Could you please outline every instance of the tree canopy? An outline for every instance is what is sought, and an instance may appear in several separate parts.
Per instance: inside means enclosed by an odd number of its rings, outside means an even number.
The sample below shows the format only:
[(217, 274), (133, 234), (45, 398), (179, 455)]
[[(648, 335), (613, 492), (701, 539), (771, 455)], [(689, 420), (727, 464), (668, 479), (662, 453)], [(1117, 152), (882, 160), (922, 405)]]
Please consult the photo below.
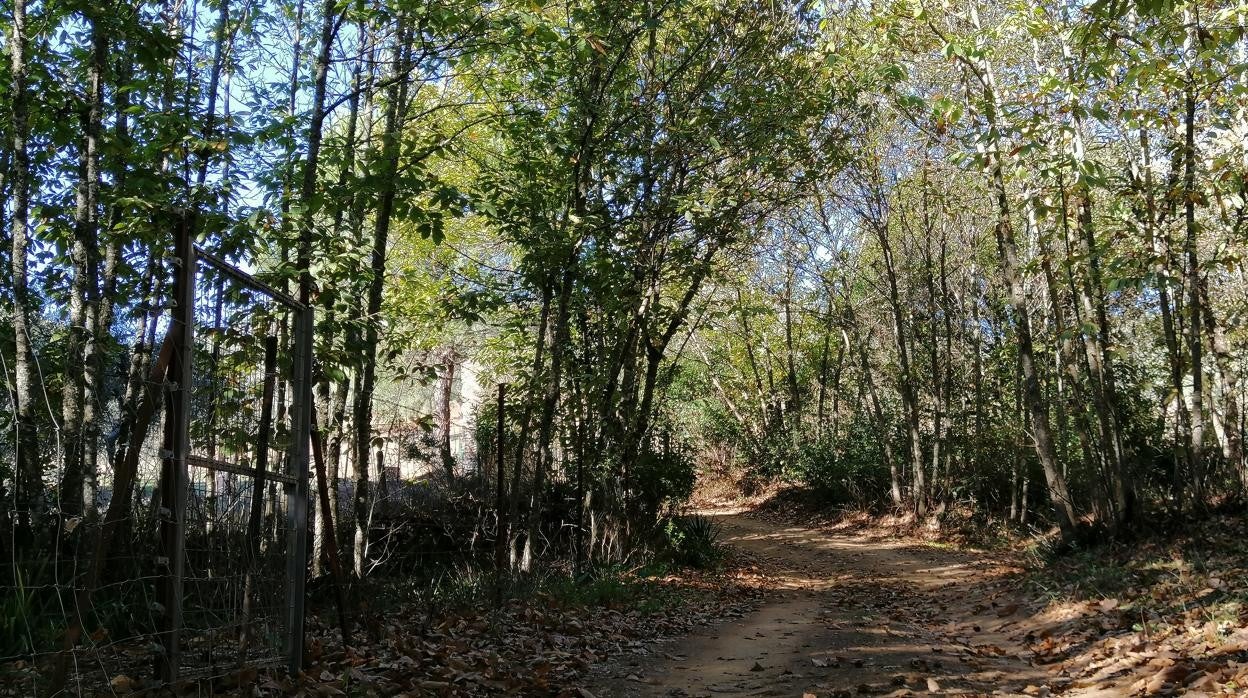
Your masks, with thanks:
[[(339, 538), (358, 577), (378, 565), (376, 509), (389, 481), (506, 482), (497, 501), (482, 500), (516, 569), (565, 552), (592, 563), (625, 559), (688, 494), (698, 474), (734, 471), (753, 481), (800, 480), (832, 503), (1053, 525), (1069, 540), (1088, 530), (1120, 534), (1153, 517), (1199, 509), (1248, 494), (1245, 448), (1245, 246), (1248, 230), (1248, 5), (1235, 2), (778, 2), (758, 0), (578, 0), (567, 2), (268, 0), (7, 2), (2, 17), (6, 63), (0, 70), (0, 190), (4, 195), (0, 346), (7, 396), (0, 408), (0, 547), (31, 550), (70, 520), (93, 520), (109, 497), (153, 501), (143, 481), (112, 492), (119, 447), (137, 423), (171, 302), (176, 232), (315, 309), (315, 433), (327, 453), (316, 508), (318, 547)], [(263, 365), (263, 351), (222, 356), (217, 342), (212, 365), (243, 373)], [(500, 382), (510, 387), (502, 423), (491, 395)], [(255, 436), (246, 430), (219, 440), (242, 445)], [(283, 410), (285, 382), (269, 400)]]

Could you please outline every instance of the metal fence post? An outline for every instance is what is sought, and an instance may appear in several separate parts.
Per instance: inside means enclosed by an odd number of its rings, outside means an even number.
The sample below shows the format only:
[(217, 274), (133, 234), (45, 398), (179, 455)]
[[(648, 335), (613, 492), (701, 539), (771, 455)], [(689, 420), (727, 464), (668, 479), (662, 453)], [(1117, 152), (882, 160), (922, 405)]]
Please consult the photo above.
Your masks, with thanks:
[(177, 680), (180, 666), (180, 638), (182, 627), (183, 580), (185, 541), (185, 519), (188, 477), (187, 470), (190, 447), (189, 420), (192, 383), (192, 360), (195, 280), (196, 276), (195, 250), (191, 238), (191, 220), (183, 213), (175, 243), (178, 268), (175, 275), (175, 289), (169, 337), (174, 349), (166, 383), (166, 421), (162, 447), (159, 520), (161, 556), (157, 561), (158, 573), (162, 578), (160, 601), (162, 608), (160, 635), (165, 649), (156, 662), (157, 676), (169, 684)]
[(496, 606), (501, 606), (503, 579), (506, 570), (507, 522), (507, 514), (505, 506), (505, 426), (506, 384), (500, 382), (498, 386), (497, 411), (496, 459), (497, 464), (496, 475), (496, 507), (497, 527), (494, 554)]
[(309, 455), (312, 397), (313, 309), (306, 306), (295, 310), (293, 363), (292, 368), (293, 398), (291, 408), (292, 442), (290, 450), (290, 474), (295, 482), (285, 484), (288, 517), (286, 654), (288, 671), (294, 676), (301, 670), (303, 660), (307, 549)]

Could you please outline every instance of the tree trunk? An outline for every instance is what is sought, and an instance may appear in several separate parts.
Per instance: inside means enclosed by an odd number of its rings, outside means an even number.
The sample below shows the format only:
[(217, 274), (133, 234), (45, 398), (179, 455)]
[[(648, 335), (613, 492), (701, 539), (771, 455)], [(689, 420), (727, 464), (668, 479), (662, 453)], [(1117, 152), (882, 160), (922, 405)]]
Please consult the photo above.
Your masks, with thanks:
[(535, 342), (531, 376), (533, 382), (529, 388), (520, 422), (520, 429), (515, 449), (509, 506), (506, 535), (508, 543), (509, 566), (514, 569), (518, 563), (517, 541), (520, 519), (524, 465), (534, 406), (536, 401), (534, 395), (539, 377), (543, 369), (547, 344), (546, 334), (548, 330), (552, 296), (552, 290), (548, 286), (542, 288), (542, 302)]
[(792, 302), (794, 270), (790, 267), (787, 271), (783, 302), (786, 363), (786, 375), (788, 391), (788, 412), (797, 422), (786, 426), (790, 428), (800, 427), (801, 403), (801, 396), (798, 382), (793, 333), (793, 309)]
[[(995, 201), (997, 219), (994, 228), (1003, 279), (1006, 284), (1018, 340), (1018, 353), (1023, 379), (1023, 397), (1031, 420), (1036, 452), (1045, 476), (1049, 494), (1064, 538), (1071, 538), (1077, 525), (1077, 515), (1063, 474), (1058, 463), (1048, 412), (1036, 365), (1029, 311), (1018, 248), (1012, 227), (1009, 197), (1005, 181), (1005, 164), (998, 138), (989, 139), (984, 151), (991, 188)], [(1000, 134), (1003, 129), (998, 117), (996, 92), (990, 62), (981, 58), (976, 72), (983, 89), (984, 113), (990, 132)], [(979, 28), (978, 11), (972, 3), (971, 12), (974, 25)]]
[[(862, 374), (862, 378), (866, 385), (870, 400), (870, 405), (877, 424), (883, 455), (890, 472), (890, 495), (893, 507), (901, 507), (903, 500), (898, 460), (892, 448), (891, 430), (885, 416), (873, 379), (873, 371), (866, 352), (866, 345), (855, 330), (855, 342), (851, 343), (849, 333), (842, 327), (842, 337), (846, 354), (852, 353), (852, 345), (857, 344)], [(846, 322), (852, 327), (857, 327), (856, 320), (852, 306), (846, 303)]]
[[(831, 304), (829, 303), (828, 317), (824, 326), (824, 333), (819, 364), (819, 385), (816, 403), (816, 437), (821, 438), (823, 434), (825, 415), (825, 407), (829, 367), (831, 332)], [(838, 369), (843, 356), (838, 353)]]
[[(79, 181), (77, 186), (71, 255), (73, 273), (70, 289), (65, 375), (62, 394), (62, 429), (64, 450), (59, 498), (62, 513), (73, 516), (83, 513), (94, 492), (83, 484), (95, 481), (94, 473), (89, 478), (84, 471), (86, 442), (94, 437), (98, 398), (94, 370), (98, 345), (95, 333), (99, 299), (99, 259), (98, 206), (100, 183), (99, 148), (102, 113), (102, 88), (104, 65), (107, 53), (107, 40), (92, 12), (88, 12), (92, 48), (88, 65), (86, 90), (87, 102), (82, 118), (84, 135), (83, 145), (79, 152)], [(91, 423), (87, 423), (88, 403)]]
[(355, 448), (355, 513), (356, 525), (353, 560), (355, 573), (361, 577), (365, 572), (371, 499), (369, 489), (369, 468), (372, 440), (372, 398), (376, 383), (377, 349), (380, 338), (378, 320), (381, 309), (386, 270), (387, 246), (396, 197), (396, 181), (399, 165), (399, 128), (406, 106), (408, 91), (408, 74), (407, 63), (410, 55), (409, 36), (406, 18), (399, 16), (396, 44), (393, 49), (395, 61), (394, 77), (388, 89), (382, 150), (379, 201), (374, 223), (374, 234), (367, 299), (365, 332), (360, 387), (355, 397), (354, 421), (357, 430)]
[(1215, 361), (1223, 405), (1222, 423), (1223, 429), (1223, 458), (1241, 479), (1244, 473), (1242, 435), (1239, 430), (1240, 414), (1240, 406), (1238, 400), (1239, 378), (1230, 344), (1226, 336), (1225, 327), (1216, 321), (1208, 294), (1207, 283), (1202, 278), (1200, 290), (1203, 312), (1203, 328)]
[[(328, 490), (328, 512), (317, 513), (326, 518), (329, 525), (321, 527), (323, 537), (334, 537), (333, 541), (325, 540), (321, 542), (321, 549), (340, 548), (336, 539), (340, 518), (340, 472), (346, 428), (346, 414), (350, 382), (344, 375), (333, 382), (332, 408), (327, 409), (326, 426), (328, 430), (326, 464), (326, 486)], [(343, 162), (338, 181), (339, 188), (345, 185), (349, 178), (355, 176), (357, 139), (361, 99), (363, 92), (363, 69), (367, 59), (363, 58), (355, 63), (352, 84), (352, 92), (343, 149)], [(352, 242), (359, 243), (360, 216), (355, 215), (358, 206), (354, 186), (347, 200), (334, 207), (333, 230), (336, 235), (343, 235), (350, 229)], [(347, 294), (352, 297), (353, 315), (341, 332), (344, 350), (353, 350), (358, 344), (358, 298), (353, 296), (356, 284), (352, 283), (347, 286)], [(322, 314), (328, 318), (333, 316), (335, 294), (322, 294)], [(372, 40), (367, 28), (362, 22), (359, 29), (371, 51)], [(344, 231), (343, 220), (347, 213), (351, 214)], [(327, 321), (332, 329), (335, 322)]]
[(435, 388), (434, 413), (436, 423), (439, 458), (448, 483), (454, 479), (456, 465), (451, 446), (452, 416), (452, 397), (457, 357), (454, 347), (446, 347), (441, 353), (441, 367)]
[[(313, 281), (311, 271), (314, 240), (313, 230), (314, 206), (319, 170), (319, 158), (323, 136), (328, 75), (338, 17), (336, 0), (327, 0), (322, 7), (320, 39), (314, 70), (313, 99), (307, 138), (307, 151), (300, 191), (300, 198), (304, 205), (298, 220), (299, 234), (296, 268), (299, 274), (299, 301), (311, 305)], [(326, 546), (325, 534), (333, 530), (331, 514), (324, 506), (330, 500), (329, 491), (330, 485), (324, 470), (323, 453), (317, 453), (322, 457), (317, 461), (316, 476), (317, 496), (314, 501), (314, 510), (317, 521), (321, 522), (320, 533), (313, 531), (313, 571), (318, 572), (323, 552), (336, 556), (336, 546), (332, 541)], [(329, 425), (314, 419), (309, 429), (315, 430), (312, 440), (319, 448), (324, 442), (324, 432)], [(328, 402), (328, 381), (321, 379), (318, 386), (318, 395), (322, 402)], [(331, 569), (338, 572), (339, 562), (335, 559), (330, 561)], [(318, 411), (314, 400), (310, 412), (315, 415)], [(335, 586), (344, 582), (335, 574)], [(332, 304), (328, 317), (332, 320)], [(344, 626), (344, 642), (347, 633)], [(328, 339), (332, 344), (332, 333)]]
[(1185, 446), (1191, 439), (1191, 419), (1185, 398), (1183, 358), (1176, 328), (1174, 306), (1171, 295), (1171, 253), (1169, 235), (1161, 224), (1154, 186), (1151, 152), (1152, 143), (1147, 126), (1141, 125), (1138, 136), (1141, 156), (1136, 175), (1143, 190), (1144, 206), (1141, 215), (1155, 262), (1152, 267), (1157, 279), (1157, 290), (1162, 322), (1163, 337), (1167, 356), (1170, 382), (1177, 419), (1173, 450), (1173, 473), (1171, 479), (1171, 487), (1174, 503), (1177, 507), (1181, 498), (1180, 489), (1183, 469), (1188, 450)]
[(921, 437), (919, 409), (910, 360), (908, 331), (904, 310), (901, 303), (895, 263), (885, 221), (876, 221), (871, 224), (880, 245), (888, 288), (890, 308), (899, 363), (898, 389), (901, 397), (907, 425), (909, 458), (913, 481), (913, 505), (917, 516), (922, 517), (927, 514), (927, 490)]
[[(1189, 68), (1184, 95), (1183, 191), (1185, 239), (1184, 252), (1185, 257), (1184, 280), (1187, 297), (1188, 323), (1188, 351), (1192, 377), (1190, 414), (1191, 426), (1188, 461), (1193, 497), (1198, 506), (1203, 505), (1205, 496), (1204, 439), (1204, 376), (1201, 331), (1203, 313), (1200, 292), (1200, 270), (1197, 248), (1196, 200), (1199, 195), (1196, 186), (1196, 164), (1195, 119), (1197, 110), (1193, 71)], [(1184, 18), (1189, 27), (1186, 50), (1189, 61), (1195, 61), (1196, 35), (1195, 19), (1190, 9), (1184, 9)], [(1175, 488), (1179, 493), (1178, 506), (1182, 506), (1182, 483)]]
[(26, 0), (13, 0), (11, 30), (9, 46), (11, 91), (10, 132), (12, 155), (11, 253), (10, 262), (14, 306), (12, 322), (15, 339), (14, 384), (15, 420), (15, 503), (17, 511), (15, 522), (17, 548), (21, 549), (30, 544), (43, 514), (43, 490), (42, 469), (35, 408), (40, 390), (35, 374), (35, 360), (30, 329), (30, 315), (34, 310), (28, 284), (28, 256), (32, 230), (29, 218), (31, 182), (30, 156), (27, 145), (29, 123), (26, 54), (29, 43), (26, 24)]
[[(1033, 202), (1029, 197), (1026, 204), (1026, 220), (1037, 240), (1039, 256), (1047, 287), (1055, 337), (1055, 367), (1058, 371), (1065, 370), (1068, 377), (1073, 406), (1077, 410), (1074, 421), (1076, 432), (1084, 454), (1091, 460), (1095, 454), (1091, 440), (1087, 408), (1088, 402), (1084, 394), (1078, 360), (1064, 307), (1063, 293), (1052, 265), (1054, 254), (1047, 241), (1047, 237), (1040, 229)], [(1059, 404), (1059, 435), (1064, 419), (1060, 403), (1062, 398), (1060, 392), (1057, 397)]]
[(538, 438), (538, 454), (533, 479), (533, 488), (530, 494), (525, 544), (520, 563), (521, 569), (526, 572), (530, 571), (534, 546), (539, 531), (547, 470), (552, 467), (553, 456), (552, 445), (552, 432), (556, 410), (560, 399), (563, 361), (565, 348), (568, 343), (570, 303), (574, 278), (572, 273), (573, 263), (570, 259), (560, 281), (560, 290), (549, 352), (551, 368), (546, 387), (539, 423)]
[[(1126, 523), (1131, 495), (1126, 477), (1127, 457), (1123, 439), (1117, 392), (1117, 380), (1111, 350), (1112, 335), (1106, 307), (1105, 292), (1094, 231), (1092, 189), (1083, 175), (1088, 166), (1083, 137), (1083, 110), (1072, 93), (1070, 108), (1071, 120), (1070, 153), (1076, 176), (1072, 190), (1076, 211), (1076, 232), (1067, 236), (1068, 244), (1076, 250), (1077, 257), (1085, 262), (1079, 275), (1080, 283), (1076, 286), (1083, 317), (1092, 319), (1094, 331), (1086, 331), (1086, 322), (1080, 321), (1080, 334), (1083, 339), (1107, 471), (1105, 475), (1113, 526), (1118, 527)], [(1077, 80), (1075, 58), (1063, 34), (1061, 45), (1063, 63), (1068, 80), (1073, 84)], [(1064, 228), (1067, 213), (1064, 207), (1062, 212)], [(1063, 9), (1063, 21), (1067, 12)]]

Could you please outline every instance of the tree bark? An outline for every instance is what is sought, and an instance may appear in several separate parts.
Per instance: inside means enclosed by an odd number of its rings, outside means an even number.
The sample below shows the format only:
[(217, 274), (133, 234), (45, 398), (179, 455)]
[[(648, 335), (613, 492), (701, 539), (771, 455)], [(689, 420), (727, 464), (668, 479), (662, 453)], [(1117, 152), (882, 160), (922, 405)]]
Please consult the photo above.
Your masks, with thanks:
[(395, 59), (394, 78), (388, 88), (380, 166), (381, 189), (375, 219), (367, 300), (365, 332), (360, 387), (355, 396), (354, 420), (356, 429), (355, 458), (355, 472), (356, 484), (354, 498), (356, 524), (353, 559), (356, 576), (364, 575), (368, 543), (369, 511), (371, 504), (369, 485), (369, 468), (372, 439), (372, 399), (376, 384), (377, 346), (380, 339), (379, 324), (386, 270), (387, 249), (396, 196), (396, 179), (399, 168), (399, 129), (406, 107), (408, 92), (408, 61), (410, 56), (409, 35), (406, 17), (400, 16), (393, 53)]
[(452, 397), (457, 363), (457, 356), (454, 347), (445, 347), (441, 353), (441, 367), (435, 388), (434, 413), (437, 429), (437, 443), (439, 459), (448, 483), (454, 479), (456, 465), (451, 446), (452, 416)]
[(35, 374), (35, 359), (30, 328), (30, 315), (35, 310), (28, 283), (28, 260), (31, 232), (30, 220), (31, 164), (27, 144), (29, 133), (28, 80), (26, 58), (29, 42), (26, 23), (26, 0), (13, 0), (11, 30), (9, 45), (11, 90), (10, 133), (12, 152), (11, 256), (10, 261), (14, 307), (12, 320), (15, 339), (14, 391), (16, 436), (15, 443), (15, 501), (17, 512), (15, 523), (17, 548), (21, 549), (30, 544), (36, 529), (40, 525), (43, 511), (43, 484), (37, 421), (35, 412), (39, 387)]
[[(1036, 452), (1045, 476), (1051, 502), (1064, 539), (1073, 536), (1078, 520), (1066, 481), (1058, 462), (1046, 403), (1040, 381), (1036, 362), (1026, 290), (1021, 271), (1020, 255), (1014, 235), (1008, 191), (1006, 187), (1004, 157), (1000, 151), (999, 137), (989, 139), (983, 152), (996, 210), (995, 234), (1003, 279), (1006, 284), (1018, 341), (1018, 353), (1023, 380), (1023, 398), (1031, 420)], [(991, 65), (986, 59), (980, 59), (975, 67), (977, 79), (981, 82), (984, 114), (990, 133), (1004, 133), (998, 114), (998, 103)], [(976, 29), (981, 29), (977, 8), (972, 3), (971, 14)]]
[(1200, 288), (1204, 332), (1215, 361), (1223, 407), (1222, 421), (1223, 437), (1223, 458), (1241, 479), (1242, 485), (1244, 472), (1242, 435), (1240, 431), (1239, 376), (1224, 326), (1216, 320), (1208, 294), (1207, 283), (1202, 277)]
[[(1200, 291), (1200, 270), (1197, 246), (1196, 200), (1199, 195), (1196, 186), (1196, 164), (1195, 119), (1197, 110), (1193, 70), (1189, 67), (1184, 94), (1183, 197), (1185, 239), (1184, 250), (1184, 284), (1186, 289), (1188, 318), (1188, 351), (1192, 377), (1190, 414), (1191, 424), (1188, 463), (1194, 499), (1198, 506), (1203, 505), (1205, 496), (1204, 415), (1204, 375), (1201, 332), (1203, 312)], [(1196, 41), (1195, 18), (1190, 9), (1184, 9), (1184, 18), (1189, 27), (1185, 49), (1189, 61), (1195, 61)], [(1183, 482), (1176, 485), (1179, 507), (1182, 507)]]
[(87, 12), (92, 48), (87, 68), (86, 103), (82, 116), (83, 142), (78, 154), (80, 179), (77, 186), (71, 254), (72, 278), (68, 302), (69, 316), (62, 396), (63, 463), (59, 495), (61, 512), (70, 516), (82, 514), (86, 503), (84, 488), (84, 451), (89, 431), (94, 432), (86, 423), (87, 402), (91, 403), (92, 423), (96, 412), (95, 375), (87, 367), (95, 365), (94, 351), (96, 347), (94, 315), (98, 312), (99, 292), (99, 269), (98, 204), (100, 182), (99, 149), (104, 61), (107, 51), (107, 41), (93, 12)]
[(902, 400), (907, 426), (909, 458), (913, 481), (913, 504), (917, 517), (925, 516), (927, 512), (927, 492), (921, 434), (919, 409), (910, 359), (908, 332), (904, 310), (901, 303), (895, 263), (885, 221), (876, 221), (871, 224), (880, 245), (888, 288), (890, 308), (899, 363), (898, 389)]

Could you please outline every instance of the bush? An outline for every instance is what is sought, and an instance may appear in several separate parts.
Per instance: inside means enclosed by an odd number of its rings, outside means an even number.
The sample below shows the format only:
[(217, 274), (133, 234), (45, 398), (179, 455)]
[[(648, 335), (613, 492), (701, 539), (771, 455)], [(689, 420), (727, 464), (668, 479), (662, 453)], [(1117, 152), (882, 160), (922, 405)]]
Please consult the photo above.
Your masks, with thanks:
[(54, 568), (47, 560), (19, 561), (6, 573), (11, 574), (12, 586), (5, 588), (0, 600), (0, 657), (17, 657), (40, 653), (57, 646), (58, 637), (64, 630), (65, 617), (55, 592), (57, 587)]
[(633, 479), (640, 492), (640, 502), (649, 521), (687, 501), (692, 494), (696, 480), (696, 464), (681, 451), (666, 453), (647, 451), (639, 455), (635, 462)]
[(836, 441), (828, 435), (804, 445), (795, 458), (791, 474), (817, 492), (819, 496), (829, 504), (868, 507), (887, 500), (890, 483), (889, 471), (884, 462), (882, 443), (891, 434), (881, 434), (871, 421), (855, 418)]
[(661, 560), (677, 566), (698, 569), (712, 569), (719, 565), (724, 555), (724, 549), (717, 541), (720, 530), (720, 526), (709, 518), (700, 515), (670, 517), (663, 522), (661, 528), (661, 545), (659, 556)]

